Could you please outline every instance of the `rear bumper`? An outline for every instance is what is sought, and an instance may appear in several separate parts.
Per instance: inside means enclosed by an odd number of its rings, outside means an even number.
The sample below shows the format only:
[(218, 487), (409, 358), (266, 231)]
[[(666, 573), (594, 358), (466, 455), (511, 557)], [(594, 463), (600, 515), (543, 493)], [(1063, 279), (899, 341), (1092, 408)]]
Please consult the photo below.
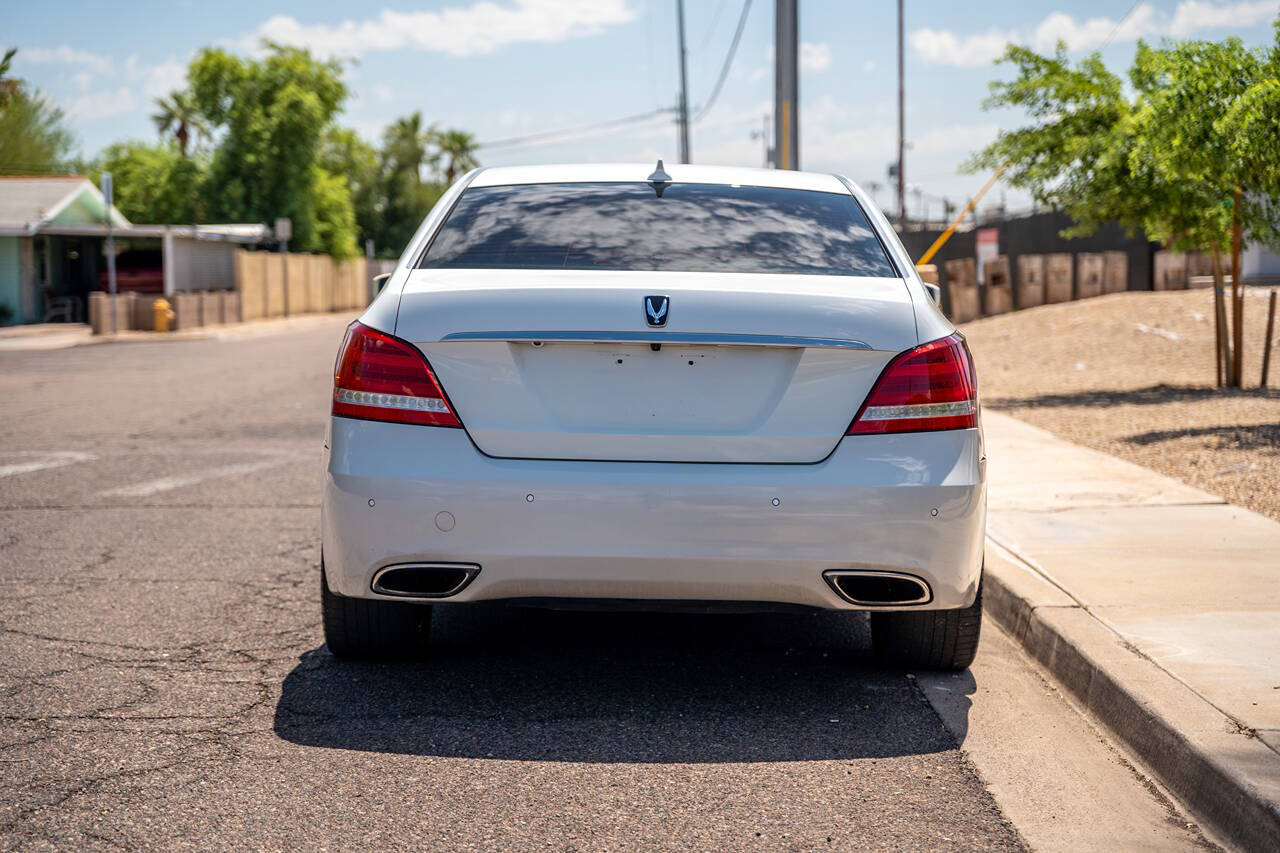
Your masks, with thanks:
[(329, 586), (341, 595), (376, 598), (371, 579), (386, 565), (417, 562), (478, 564), (482, 571), (449, 602), (539, 597), (557, 598), (772, 602), (836, 609), (859, 609), (841, 599), (822, 578), (827, 569), (867, 569), (912, 574), (929, 583), (933, 599), (910, 609), (956, 608), (972, 604), (980, 574), (985, 525), (985, 470), (979, 430), (844, 438), (827, 460), (811, 465), (766, 465), (568, 461), (496, 459), (479, 453), (462, 430), (400, 425), (331, 418), (323, 499), (323, 545)]

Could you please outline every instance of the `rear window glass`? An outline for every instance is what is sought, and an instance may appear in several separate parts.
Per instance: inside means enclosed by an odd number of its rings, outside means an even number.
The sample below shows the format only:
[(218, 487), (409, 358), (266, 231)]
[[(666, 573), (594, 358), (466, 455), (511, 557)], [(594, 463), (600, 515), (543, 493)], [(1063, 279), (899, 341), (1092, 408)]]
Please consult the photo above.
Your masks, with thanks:
[(465, 190), (418, 266), (422, 268), (617, 270), (808, 274), (890, 277), (896, 275), (862, 208), (850, 195), (778, 188), (700, 184), (671, 184), (659, 196), (648, 183), (556, 183), (473, 188)]

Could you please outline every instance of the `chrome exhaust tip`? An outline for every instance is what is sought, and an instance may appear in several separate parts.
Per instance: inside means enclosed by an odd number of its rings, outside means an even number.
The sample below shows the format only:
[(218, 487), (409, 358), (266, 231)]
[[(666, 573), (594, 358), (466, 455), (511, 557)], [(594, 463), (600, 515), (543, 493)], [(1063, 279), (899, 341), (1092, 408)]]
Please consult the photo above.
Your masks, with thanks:
[(932, 599), (931, 587), (923, 579), (906, 573), (845, 569), (834, 569), (823, 572), (823, 578), (836, 594), (849, 603), (867, 607), (896, 607), (928, 604)]
[(434, 563), (405, 563), (386, 566), (375, 573), (371, 583), (372, 592), (382, 595), (409, 598), (424, 598), (433, 599), (449, 597), (455, 595), (467, 586), (480, 571), (480, 566), (472, 564)]

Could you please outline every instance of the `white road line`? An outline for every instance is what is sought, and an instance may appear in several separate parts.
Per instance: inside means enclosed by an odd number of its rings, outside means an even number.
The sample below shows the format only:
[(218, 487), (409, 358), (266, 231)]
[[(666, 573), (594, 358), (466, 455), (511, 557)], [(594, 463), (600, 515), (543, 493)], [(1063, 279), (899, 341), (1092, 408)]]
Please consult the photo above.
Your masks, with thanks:
[(0, 477), (4, 477), (65, 466), (77, 463), (90, 461), (96, 458), (93, 454), (73, 451), (15, 451), (11, 452), (0, 452), (1, 457), (18, 457), (27, 460), (0, 465)]
[(152, 479), (99, 492), (99, 497), (144, 497), (196, 484), (208, 480), (252, 473), (280, 466), (286, 463), (290, 459), (278, 457), (255, 462), (227, 465), (183, 474)]

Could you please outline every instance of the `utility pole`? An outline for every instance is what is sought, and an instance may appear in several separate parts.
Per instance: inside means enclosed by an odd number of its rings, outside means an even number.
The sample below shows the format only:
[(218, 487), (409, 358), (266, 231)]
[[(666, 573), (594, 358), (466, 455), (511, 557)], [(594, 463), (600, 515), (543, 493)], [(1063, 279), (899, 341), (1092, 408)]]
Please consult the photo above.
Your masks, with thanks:
[(116, 257), (112, 218), (113, 198), (113, 180), (110, 172), (104, 172), (101, 178), (101, 191), (104, 197), (106, 212), (106, 233), (105, 250), (107, 258), (108, 274), (108, 289), (111, 306), (112, 326), (111, 330), (113, 335), (117, 334), (119, 330), (117, 288)]
[(689, 130), (687, 72), (686, 68), (687, 64), (685, 40), (684, 0), (676, 0), (678, 25), (680, 71), (680, 91), (678, 113), (679, 137), (679, 162), (688, 164), (691, 160)]
[(904, 110), (904, 35), (903, 0), (898, 0), (898, 25), (897, 29), (898, 51), (898, 145), (897, 170), (897, 192), (899, 203), (899, 220), (900, 230), (905, 234), (907, 221), (904, 165), (905, 133)]
[(798, 49), (798, 0), (776, 0), (775, 13), (775, 106), (774, 110), (775, 128), (775, 165), (780, 169), (799, 170)]

